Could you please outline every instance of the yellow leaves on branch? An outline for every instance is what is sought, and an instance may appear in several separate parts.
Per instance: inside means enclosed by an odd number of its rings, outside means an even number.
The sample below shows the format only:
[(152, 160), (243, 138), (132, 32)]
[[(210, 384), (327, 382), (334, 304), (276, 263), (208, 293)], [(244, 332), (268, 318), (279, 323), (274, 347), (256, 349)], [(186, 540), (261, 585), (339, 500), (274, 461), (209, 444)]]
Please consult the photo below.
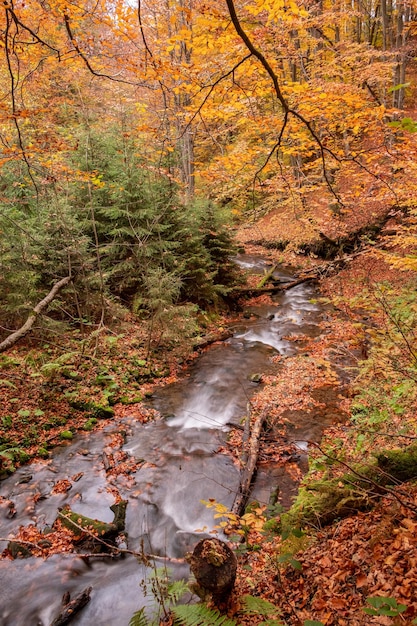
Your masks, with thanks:
[(291, 21), (294, 16), (306, 17), (309, 13), (304, 9), (299, 7), (294, 0), (256, 0), (254, 4), (246, 6), (246, 10), (254, 16), (258, 16), (263, 13), (267, 13), (267, 23), (282, 21)]

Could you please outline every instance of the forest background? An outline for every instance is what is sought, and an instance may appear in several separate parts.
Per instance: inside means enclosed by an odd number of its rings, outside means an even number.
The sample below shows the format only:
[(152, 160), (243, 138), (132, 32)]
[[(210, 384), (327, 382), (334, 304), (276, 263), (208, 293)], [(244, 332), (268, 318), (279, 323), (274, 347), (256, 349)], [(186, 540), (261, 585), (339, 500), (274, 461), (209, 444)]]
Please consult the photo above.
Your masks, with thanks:
[[(3, 405), (0, 455), (5, 472), (34, 455), (45, 454), (58, 438), (70, 438), (78, 427), (93, 428), (97, 418), (78, 411), (95, 394), (95, 410), (111, 416), (117, 406), (139, 401), (153, 378), (173, 379), (197, 338), (217, 325), (241, 279), (230, 258), (237, 245), (264, 245), (274, 259), (323, 276), (322, 290), (346, 318), (342, 335), (356, 368), (354, 417), (361, 416), (374, 434), (361, 433), (348, 445), (344, 436), (340, 439), (352, 458), (375, 446), (375, 431), (390, 433), (398, 426), (404, 437), (415, 437), (415, 283), (416, 139), (416, 1), (390, 2), (385, 0), (297, 2), (291, 0), (132, 2), (98, 0), (94, 2), (40, 1), (6, 1), (1, 8), (0, 115), (0, 323)], [(348, 253), (351, 261), (334, 279), (330, 274), (335, 259), (345, 262)], [(49, 293), (53, 295), (41, 313), (35, 309)], [(407, 607), (417, 607), (416, 599), (408, 597)], [(28, 324), (16, 338), (12, 333)], [(25, 389), (25, 403), (18, 389)]]

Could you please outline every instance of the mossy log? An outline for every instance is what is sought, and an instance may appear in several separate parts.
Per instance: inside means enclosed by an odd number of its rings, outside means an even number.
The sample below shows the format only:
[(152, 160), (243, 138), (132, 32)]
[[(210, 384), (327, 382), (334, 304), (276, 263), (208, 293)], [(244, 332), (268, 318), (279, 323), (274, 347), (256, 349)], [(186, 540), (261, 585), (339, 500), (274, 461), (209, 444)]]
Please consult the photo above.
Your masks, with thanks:
[(296, 501), (289, 511), (282, 516), (281, 521), (284, 528), (302, 527), (306, 525), (318, 525), (323, 526), (331, 523), (337, 519), (352, 515), (359, 511), (370, 509), (378, 498), (387, 493), (394, 493), (391, 487), (410, 480), (417, 479), (417, 444), (413, 444), (405, 448), (381, 451), (366, 465), (355, 465), (343, 475), (329, 480), (323, 480), (310, 482), (300, 489)]
[(68, 507), (63, 508), (58, 514), (58, 517), (64, 526), (70, 529), (76, 536), (80, 536), (85, 531), (92, 533), (105, 541), (113, 541), (119, 533), (124, 531), (125, 527), (125, 521), (127, 501), (121, 501), (118, 503), (113, 504), (110, 508), (114, 514), (114, 520), (110, 523), (105, 522), (82, 515), (73, 511)]
[(59, 512), (58, 517), (66, 528), (70, 529), (74, 534), (78, 536), (82, 534), (84, 530), (92, 533), (105, 540), (114, 539), (117, 535), (119, 531), (116, 525), (112, 523), (108, 523), (82, 515), (75, 512), (68, 508), (65, 508)]
[(187, 560), (190, 564), (191, 570), (195, 577), (197, 584), (193, 589), (202, 599), (206, 600), (210, 598), (216, 606), (220, 607), (224, 606), (227, 602), (235, 583), (237, 566), (237, 560), (235, 555), (226, 543), (216, 538), (208, 538), (200, 541), (195, 547), (193, 553), (187, 556)]
[(114, 518), (112, 523), (116, 526), (119, 532), (125, 531), (126, 506), (127, 508), (128, 501), (122, 500), (121, 501), (110, 506), (111, 511), (114, 513)]
[(196, 340), (193, 345), (193, 350), (201, 350), (217, 342), (224, 341), (228, 339), (233, 336), (233, 331), (230, 329), (223, 329), (218, 331), (211, 333), (201, 338)]
[(381, 451), (376, 457), (379, 468), (388, 475), (388, 480), (390, 475), (398, 481), (404, 482), (408, 480), (417, 479), (417, 444), (413, 444), (404, 449), (389, 450)]
[(271, 267), (269, 271), (265, 273), (265, 274), (258, 284), (256, 288), (259, 289), (265, 286), (273, 277), (273, 275), (277, 268), (277, 265), (275, 265)]
[(252, 295), (253, 296), (260, 295), (266, 293), (277, 293), (282, 291), (286, 291), (292, 288), (309, 281), (317, 280), (317, 276), (315, 275), (301, 277), (293, 281), (280, 284), (275, 284), (271, 286), (267, 286), (247, 288), (242, 288), (234, 291), (234, 296), (248, 296)]

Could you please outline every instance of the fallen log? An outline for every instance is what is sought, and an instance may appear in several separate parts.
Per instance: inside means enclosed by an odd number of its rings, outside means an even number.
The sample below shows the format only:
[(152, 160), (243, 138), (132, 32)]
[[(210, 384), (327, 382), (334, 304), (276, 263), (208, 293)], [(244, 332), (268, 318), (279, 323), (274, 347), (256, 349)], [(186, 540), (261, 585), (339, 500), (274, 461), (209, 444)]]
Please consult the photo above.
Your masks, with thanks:
[(90, 595), (92, 588), (88, 587), (80, 594), (76, 598), (65, 603), (59, 615), (51, 622), (51, 626), (64, 626), (70, 622), (75, 616), (90, 600)]
[(265, 274), (259, 283), (258, 282), (257, 288), (261, 288), (265, 286), (272, 278), (275, 271), (277, 267), (277, 265), (275, 265), (271, 267), (269, 271), (265, 273)]
[(199, 339), (194, 343), (193, 348), (194, 350), (198, 350), (203, 349), (216, 342), (224, 341), (228, 339), (233, 335), (233, 331), (230, 329), (226, 329), (211, 333)]
[(250, 488), (257, 465), (260, 443), (260, 438), (265, 421), (269, 412), (269, 407), (267, 406), (259, 415), (256, 419), (250, 435), (247, 456), (247, 460), (241, 474), (239, 489), (237, 493), (232, 507), (231, 512), (238, 516), (241, 516), (246, 505), (250, 492)]
[(272, 285), (268, 287), (262, 287), (242, 288), (234, 292), (237, 296), (242, 295), (260, 295), (264, 293), (277, 293), (282, 291), (286, 291), (296, 286), (306, 282), (316, 280), (317, 276), (314, 275), (310, 276), (304, 276), (290, 282), (283, 283)]
[(26, 321), (21, 328), (9, 335), (4, 341), (0, 343), (0, 353), (10, 348), (29, 332), (38, 317), (42, 312), (53, 300), (56, 297), (60, 290), (70, 282), (72, 278), (71, 276), (67, 276), (56, 283), (49, 292), (33, 309)]
[(363, 247), (359, 250), (339, 256), (330, 261), (309, 269), (304, 269), (301, 276), (290, 282), (275, 284), (268, 287), (260, 286), (249, 288), (244, 288), (234, 291), (235, 296), (244, 295), (260, 295), (264, 293), (277, 293), (282, 291), (286, 291), (304, 282), (318, 280), (340, 270), (344, 266), (359, 256), (380, 246), (374, 245)]

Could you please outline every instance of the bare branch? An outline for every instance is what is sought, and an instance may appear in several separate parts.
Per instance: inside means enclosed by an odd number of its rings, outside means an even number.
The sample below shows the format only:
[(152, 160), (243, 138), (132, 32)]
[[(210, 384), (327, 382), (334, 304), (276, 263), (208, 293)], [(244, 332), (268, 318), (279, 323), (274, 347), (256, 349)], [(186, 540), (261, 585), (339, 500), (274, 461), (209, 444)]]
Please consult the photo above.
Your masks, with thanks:
[(96, 71), (92, 66), (89, 60), (79, 46), (76, 40), (72, 31), (70, 19), (68, 14), (65, 10), (64, 15), (64, 21), (66, 30), (69, 38), (74, 48), (90, 72), (95, 76), (108, 79), (113, 81), (131, 85), (134, 83), (133, 82), (122, 79), (117, 78), (108, 74)]
[(2, 342), (0, 344), (0, 352), (5, 351), (26, 335), (31, 329), (37, 318), (42, 312), (53, 300), (61, 289), (71, 281), (72, 277), (71, 276), (67, 276), (55, 284), (51, 290), (33, 309), (33, 310), (22, 327), (13, 333)]

